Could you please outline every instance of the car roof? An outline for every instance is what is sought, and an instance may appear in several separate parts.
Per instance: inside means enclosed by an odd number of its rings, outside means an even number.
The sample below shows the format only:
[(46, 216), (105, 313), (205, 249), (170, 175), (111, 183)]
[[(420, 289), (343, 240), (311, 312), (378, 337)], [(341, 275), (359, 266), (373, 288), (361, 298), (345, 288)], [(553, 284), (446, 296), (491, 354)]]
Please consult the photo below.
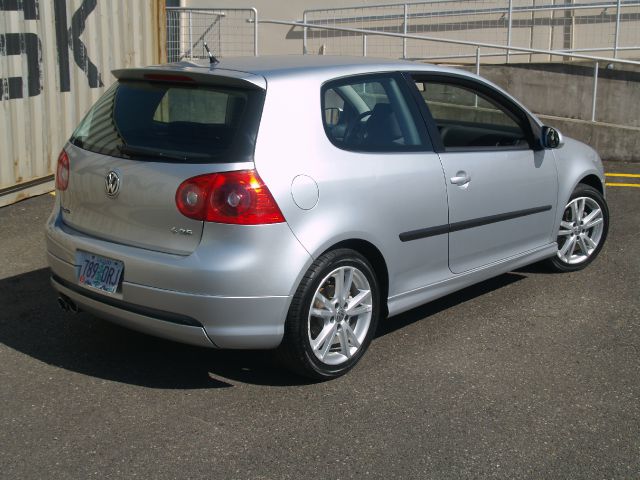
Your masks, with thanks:
[[(160, 73), (169, 76), (177, 72), (183, 72), (196, 81), (205, 83), (224, 84), (231, 86), (252, 84), (262, 89), (266, 89), (269, 82), (281, 80), (302, 79), (321, 83), (346, 76), (380, 72), (402, 71), (444, 73), (460, 77), (474, 78), (500, 92), (531, 115), (527, 108), (503, 89), (489, 81), (470, 72), (461, 69), (411, 61), (368, 57), (312, 55), (280, 55), (278, 56), (252, 56), (223, 58), (217, 63), (212, 65), (207, 61), (185, 61), (145, 67), (115, 70), (111, 72), (119, 79), (142, 79), (147, 77), (149, 73)], [(541, 123), (534, 115), (536, 122)]]
[(190, 61), (165, 64), (160, 67), (165, 70), (197, 71), (214, 75), (238, 75), (230, 72), (241, 72), (263, 77), (268, 81), (278, 77), (307, 76), (311, 75), (327, 79), (353, 74), (390, 71), (432, 71), (465, 74), (461, 70), (429, 64), (408, 61), (379, 58), (346, 56), (304, 55), (281, 55), (277, 56), (237, 57), (224, 58), (212, 67), (207, 61)]

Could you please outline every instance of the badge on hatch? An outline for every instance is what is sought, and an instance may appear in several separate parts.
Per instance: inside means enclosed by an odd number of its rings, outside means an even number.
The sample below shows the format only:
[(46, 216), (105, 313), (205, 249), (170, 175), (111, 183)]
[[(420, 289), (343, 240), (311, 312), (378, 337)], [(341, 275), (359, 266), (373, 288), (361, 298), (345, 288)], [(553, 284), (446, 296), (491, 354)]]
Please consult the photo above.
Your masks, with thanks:
[(175, 234), (186, 235), (193, 235), (193, 231), (191, 229), (187, 229), (183, 228), (172, 227), (170, 230), (171, 232)]
[(121, 184), (121, 180), (119, 175), (116, 170), (110, 170), (107, 174), (105, 178), (105, 190), (107, 195), (111, 198), (115, 198), (119, 193)]

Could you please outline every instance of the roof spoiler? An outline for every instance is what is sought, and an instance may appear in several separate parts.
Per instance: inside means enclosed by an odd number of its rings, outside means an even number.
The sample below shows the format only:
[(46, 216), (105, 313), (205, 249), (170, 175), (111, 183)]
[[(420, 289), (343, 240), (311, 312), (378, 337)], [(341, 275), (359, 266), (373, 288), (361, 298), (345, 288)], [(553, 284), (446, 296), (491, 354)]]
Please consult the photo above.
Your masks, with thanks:
[(140, 80), (177, 83), (192, 83), (230, 87), (238, 87), (265, 90), (267, 85), (265, 78), (251, 73), (221, 68), (210, 69), (190, 62), (181, 62), (166, 65), (162, 65), (139, 68), (130, 68), (113, 70), (112, 74), (119, 80)]

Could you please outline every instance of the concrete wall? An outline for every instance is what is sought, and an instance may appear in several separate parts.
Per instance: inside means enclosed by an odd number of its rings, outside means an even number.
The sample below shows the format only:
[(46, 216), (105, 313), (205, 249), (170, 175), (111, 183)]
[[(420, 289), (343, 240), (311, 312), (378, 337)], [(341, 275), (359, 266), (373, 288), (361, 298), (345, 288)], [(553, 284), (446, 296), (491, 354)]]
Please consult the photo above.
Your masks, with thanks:
[(604, 160), (613, 161), (635, 162), (640, 163), (640, 155), (637, 148), (640, 144), (640, 128), (634, 127), (624, 127), (601, 123), (594, 123), (586, 121), (539, 115), (540, 119), (548, 125), (558, 128), (564, 135), (581, 141), (595, 148)]
[[(585, 120), (591, 120), (594, 79), (594, 65), (588, 63), (561, 63), (494, 65), (481, 66), (481, 75), (499, 85), (521, 100), (533, 111), (553, 116)], [(600, 68), (598, 78), (596, 113), (596, 121), (635, 127), (640, 127), (640, 68), (616, 65), (614, 69)]]
[[(574, 63), (554, 64), (482, 65), (480, 74), (508, 91), (549, 124), (558, 128), (566, 135), (587, 143), (596, 149), (605, 160), (640, 161), (640, 156), (637, 152), (640, 141), (640, 68), (625, 66), (612, 69), (601, 68), (599, 72), (595, 123), (590, 121), (593, 95), (593, 65)], [(475, 67), (464, 67), (471, 71)]]

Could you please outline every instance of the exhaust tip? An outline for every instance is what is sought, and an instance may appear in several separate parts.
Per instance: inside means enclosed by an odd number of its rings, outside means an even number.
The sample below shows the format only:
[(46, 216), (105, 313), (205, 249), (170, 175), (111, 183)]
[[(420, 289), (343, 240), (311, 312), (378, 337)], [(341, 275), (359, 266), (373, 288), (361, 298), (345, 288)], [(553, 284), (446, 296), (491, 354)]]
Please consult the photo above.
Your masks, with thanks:
[(63, 311), (68, 311), (69, 309), (69, 305), (65, 299), (61, 296), (60, 295), (57, 299), (58, 304)]
[(79, 308), (78, 307), (72, 300), (68, 299), (68, 303), (69, 309), (72, 313), (77, 313), (79, 312)]
[(78, 307), (71, 299), (66, 296), (62, 295), (60, 295), (57, 300), (60, 307), (63, 311), (68, 311), (73, 313), (77, 313), (79, 312), (79, 308)]

